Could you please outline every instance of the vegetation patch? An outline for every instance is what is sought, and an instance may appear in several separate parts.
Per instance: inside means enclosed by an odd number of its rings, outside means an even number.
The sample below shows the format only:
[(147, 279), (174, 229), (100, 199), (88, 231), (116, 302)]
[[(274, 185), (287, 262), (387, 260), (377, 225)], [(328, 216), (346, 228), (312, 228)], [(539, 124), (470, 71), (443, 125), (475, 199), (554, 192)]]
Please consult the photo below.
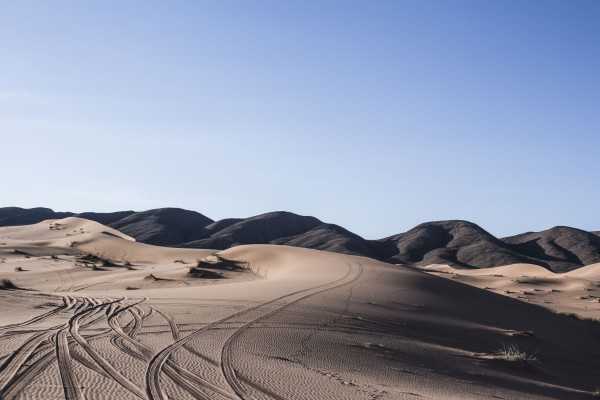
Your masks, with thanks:
[(215, 269), (235, 271), (242, 271), (248, 269), (248, 262), (241, 260), (233, 260), (225, 258), (218, 254), (213, 255), (200, 260), (197, 260), (196, 269)]
[(93, 270), (98, 270), (102, 267), (114, 266), (115, 265), (109, 261), (110, 260), (88, 253), (78, 257), (76, 260), (76, 265), (90, 268)]
[(13, 282), (8, 279), (0, 279), (0, 290), (14, 289), (18, 289), (17, 288), (13, 283)]
[(532, 363), (537, 361), (537, 358), (533, 355), (519, 349), (516, 344), (503, 344), (503, 347), (494, 354), (497, 359), (501, 359), (519, 367), (530, 367)]
[(188, 270), (188, 275), (191, 277), (195, 278), (214, 279), (220, 279), (224, 277), (219, 273), (214, 271), (203, 269), (196, 267), (190, 267)]
[(511, 336), (518, 336), (527, 337), (531, 337), (535, 336), (535, 335), (533, 331), (523, 330), (520, 331), (515, 331), (511, 333)]
[(66, 229), (66, 227), (58, 223), (53, 223), (49, 225), (49, 229), (52, 230), (57, 230)]

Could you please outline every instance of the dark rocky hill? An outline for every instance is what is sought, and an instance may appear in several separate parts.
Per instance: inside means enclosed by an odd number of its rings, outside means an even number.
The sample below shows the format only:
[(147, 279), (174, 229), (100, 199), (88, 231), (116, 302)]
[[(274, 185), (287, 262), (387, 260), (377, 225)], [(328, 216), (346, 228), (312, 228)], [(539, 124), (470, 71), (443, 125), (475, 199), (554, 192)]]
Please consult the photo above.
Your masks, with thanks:
[(42, 208), (42, 207), (27, 209), (16, 207), (5, 207), (0, 209), (0, 226), (28, 225), (37, 223), (47, 219), (59, 219), (74, 215), (73, 213), (65, 212), (56, 212), (48, 208)]
[(322, 224), (312, 229), (295, 236), (280, 238), (272, 241), (269, 243), (276, 244), (316, 249), (348, 254), (364, 256), (372, 258), (378, 258), (378, 252), (368, 241), (357, 235), (337, 225), (331, 224)]
[(104, 213), (86, 212), (73, 215), (75, 216), (91, 220), (98, 222), (105, 225), (109, 225), (129, 216), (136, 213), (133, 211), (120, 211), (118, 212)]
[(526, 255), (536, 261), (532, 262), (540, 265), (547, 265), (549, 269), (559, 272), (565, 272), (582, 266), (600, 262), (600, 237), (593, 233), (565, 226), (559, 226), (540, 232), (530, 232), (501, 239), (514, 251)]
[(141, 242), (155, 245), (168, 246), (175, 246), (195, 239), (203, 235), (204, 227), (213, 223), (213, 220), (197, 212), (185, 210), (177, 208), (163, 208), (140, 212), (136, 212), (116, 221), (110, 223), (107, 225), (132, 237)]
[(183, 247), (223, 249), (242, 244), (266, 244), (278, 239), (298, 235), (306, 232), (324, 223), (313, 217), (302, 216), (288, 212), (280, 212), (268, 213), (240, 220), (230, 219), (216, 222), (206, 227), (205, 234), (203, 238), (182, 244)]
[(247, 218), (228, 218), (216, 222), (197, 212), (174, 208), (164, 208), (139, 212), (127, 211), (108, 213), (82, 213), (56, 212), (47, 208), (26, 209), (15, 207), (0, 208), (0, 226), (31, 224), (47, 219), (56, 219), (74, 215), (102, 223), (133, 237), (140, 242), (164, 246), (221, 249), (243, 244), (276, 244), (310, 248), (369, 257), (392, 263), (400, 263), (416, 265), (448, 264), (461, 268), (485, 268), (517, 263), (530, 263), (540, 265), (556, 272), (564, 272), (600, 261), (600, 231), (590, 232), (568, 227), (557, 227), (541, 232), (530, 232), (501, 239), (495, 237), (477, 225), (468, 221), (454, 220), (423, 223), (406, 232), (377, 240), (367, 240), (339, 226), (325, 223), (315, 218), (281, 211), (268, 213)]
[(526, 256), (514, 251), (503, 242), (490, 234), (477, 225), (467, 221), (455, 220), (423, 223), (406, 232), (379, 240), (382, 245), (378, 257), (391, 262), (425, 265), (437, 263), (448, 264), (465, 268), (475, 268), (490, 267), (523, 262), (533, 261)]

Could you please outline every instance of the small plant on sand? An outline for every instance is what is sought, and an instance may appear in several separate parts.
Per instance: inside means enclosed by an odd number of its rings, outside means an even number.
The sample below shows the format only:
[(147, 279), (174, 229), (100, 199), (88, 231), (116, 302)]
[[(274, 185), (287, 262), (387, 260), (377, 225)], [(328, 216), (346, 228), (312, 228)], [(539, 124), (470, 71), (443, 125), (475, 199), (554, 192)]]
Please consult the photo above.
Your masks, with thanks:
[(537, 358), (533, 355), (521, 350), (514, 344), (503, 344), (503, 347), (496, 352), (496, 358), (504, 360), (518, 366), (522, 367), (526, 367), (531, 365), (531, 363), (537, 361)]
[(535, 336), (534, 332), (532, 331), (524, 330), (522, 331), (516, 331), (512, 332), (512, 336), (516, 336), (531, 337)]
[(16, 273), (17, 272), (22, 272), (23, 270), (24, 269), (20, 266), (19, 266), (14, 269)]
[(198, 278), (199, 278), (203, 277), (204, 273), (206, 272), (201, 269), (196, 267), (190, 267), (188, 271), (188, 275)]
[(127, 285), (126, 290), (137, 290), (140, 288), (132, 286), (128, 286)]
[(0, 289), (14, 289), (18, 288), (9, 280), (7, 279), (0, 279)]

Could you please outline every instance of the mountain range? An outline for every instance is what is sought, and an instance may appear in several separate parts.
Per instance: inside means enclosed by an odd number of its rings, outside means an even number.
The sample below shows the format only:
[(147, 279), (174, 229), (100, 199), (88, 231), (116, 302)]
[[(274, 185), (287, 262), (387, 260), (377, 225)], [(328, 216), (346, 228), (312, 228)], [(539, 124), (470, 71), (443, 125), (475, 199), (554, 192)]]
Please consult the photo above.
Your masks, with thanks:
[(536, 264), (555, 272), (566, 272), (591, 264), (600, 262), (600, 231), (591, 232), (569, 227), (559, 226), (540, 232), (529, 232), (505, 238), (497, 238), (474, 223), (460, 220), (439, 221), (423, 223), (403, 233), (376, 240), (367, 240), (337, 225), (325, 223), (316, 218), (282, 211), (266, 213), (248, 218), (231, 218), (215, 221), (197, 212), (176, 208), (163, 208), (139, 212), (125, 211), (106, 213), (86, 212), (82, 213), (56, 212), (48, 208), (33, 208), (5, 207), (0, 209), (0, 226), (24, 225), (37, 223), (49, 219), (58, 219), (75, 216), (99, 222), (134, 238), (140, 242), (161, 246), (216, 249), (220, 250), (243, 244), (272, 244), (302, 247), (363, 256), (391, 263), (423, 266), (431, 264), (447, 264), (460, 268), (486, 268), (518, 263)]

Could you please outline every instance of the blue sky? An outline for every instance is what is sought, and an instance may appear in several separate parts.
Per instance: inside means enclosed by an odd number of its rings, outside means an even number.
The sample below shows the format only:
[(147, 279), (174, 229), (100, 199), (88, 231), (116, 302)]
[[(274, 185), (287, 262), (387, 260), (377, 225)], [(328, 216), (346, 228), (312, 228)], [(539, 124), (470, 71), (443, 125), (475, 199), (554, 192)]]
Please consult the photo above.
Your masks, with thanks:
[(339, 224), (367, 238), (378, 238), (407, 230), (421, 222), (445, 219), (469, 219), (499, 237), (561, 224), (600, 231), (600, 162), (600, 2), (592, 0), (388, 1), (29, 1), (0, 1), (0, 134), (4, 151), (0, 163), (3, 173), (2, 206), (44, 206), (63, 211), (110, 211), (171, 206), (196, 210), (212, 218), (243, 217), (284, 209)]

